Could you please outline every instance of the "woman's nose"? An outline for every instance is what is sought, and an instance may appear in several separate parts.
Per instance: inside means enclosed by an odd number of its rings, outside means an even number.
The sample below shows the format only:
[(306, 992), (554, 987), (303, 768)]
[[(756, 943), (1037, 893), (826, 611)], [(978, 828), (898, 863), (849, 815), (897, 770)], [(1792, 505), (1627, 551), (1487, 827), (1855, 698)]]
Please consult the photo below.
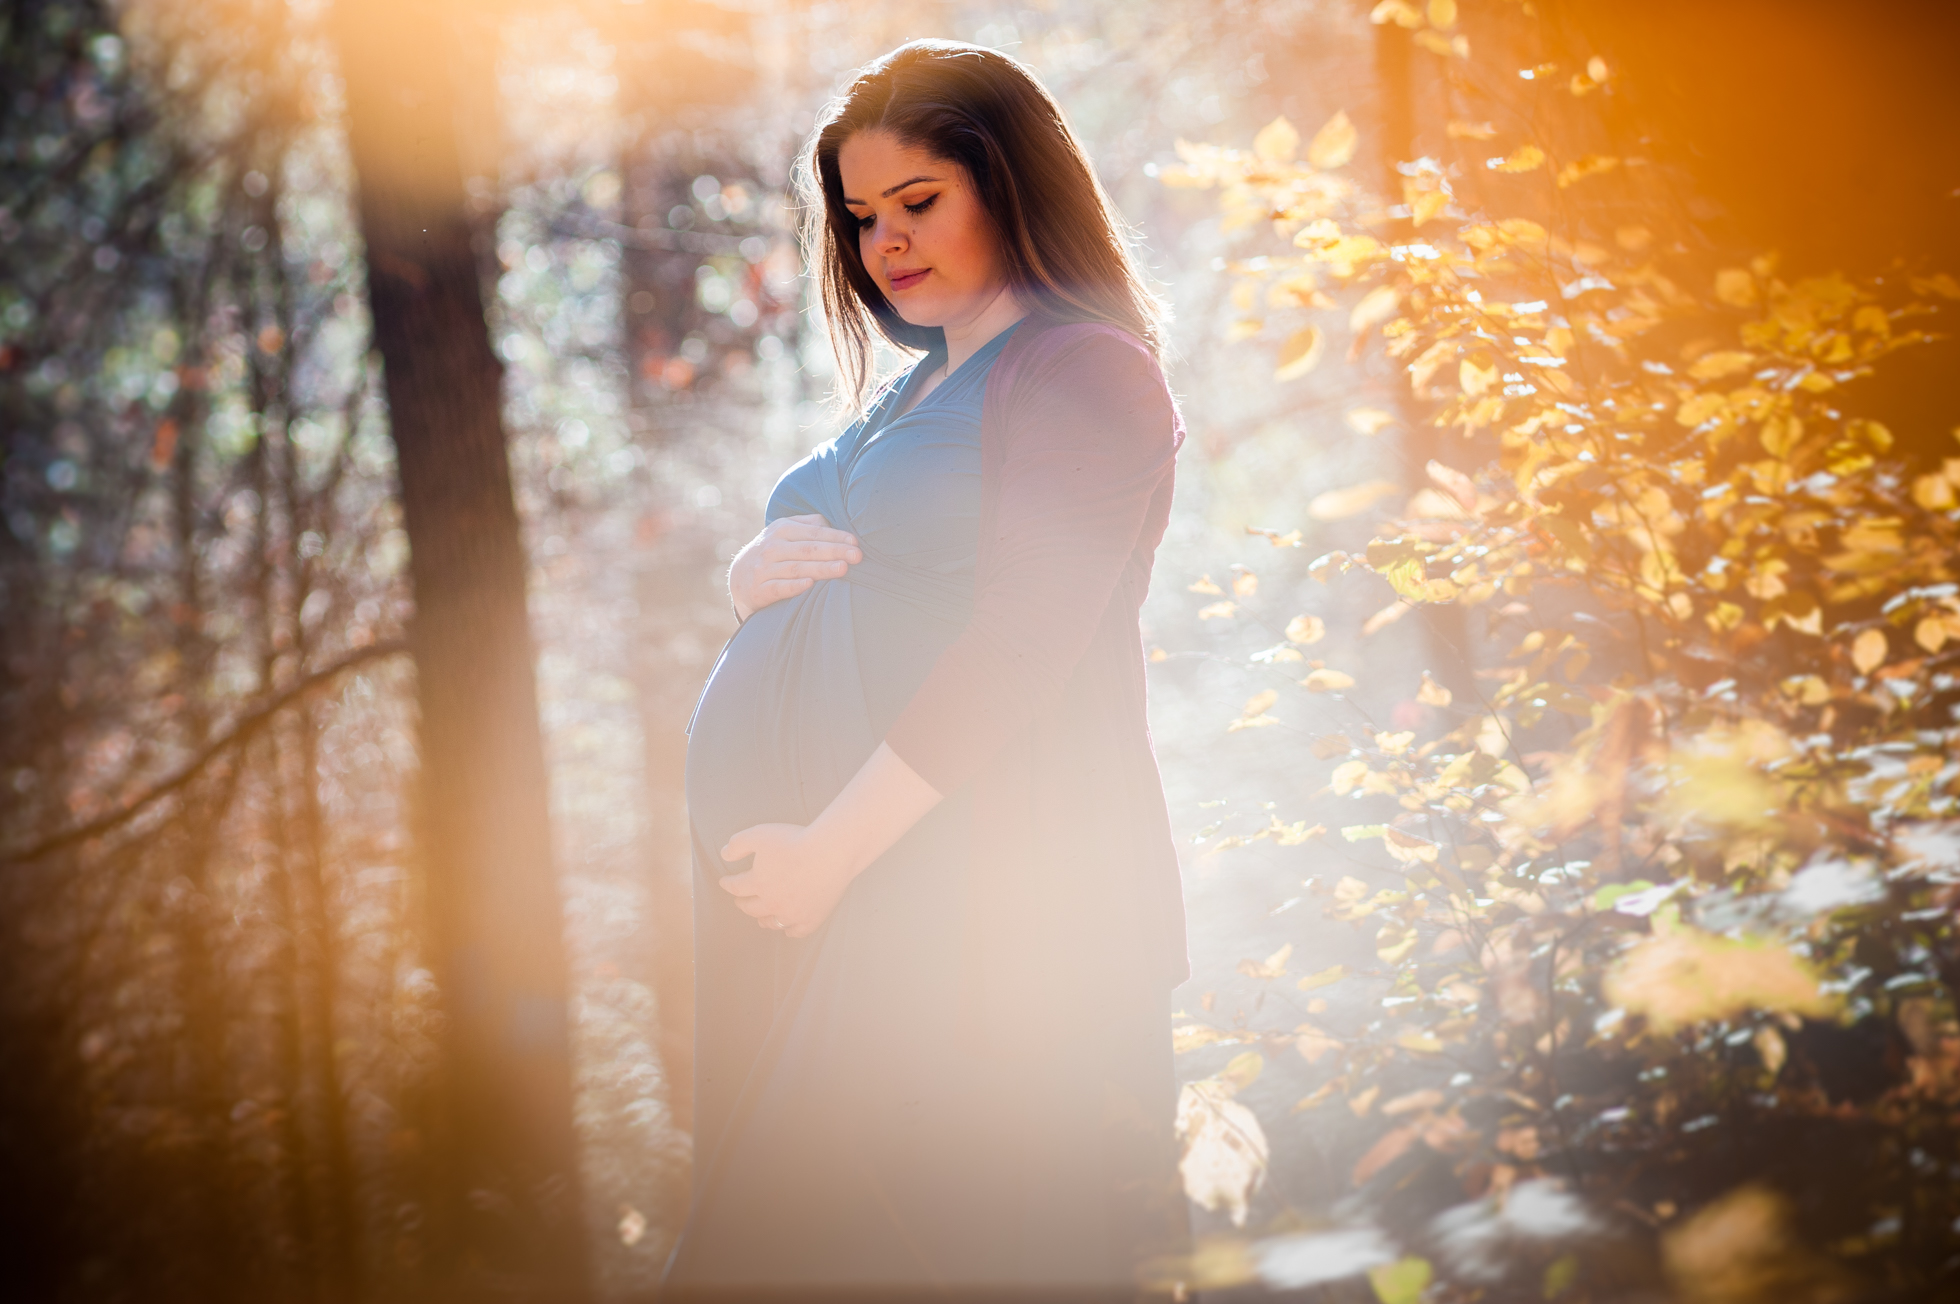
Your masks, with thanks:
[(908, 243), (904, 234), (891, 224), (880, 222), (875, 235), (875, 246), (878, 252), (887, 256), (904, 250)]

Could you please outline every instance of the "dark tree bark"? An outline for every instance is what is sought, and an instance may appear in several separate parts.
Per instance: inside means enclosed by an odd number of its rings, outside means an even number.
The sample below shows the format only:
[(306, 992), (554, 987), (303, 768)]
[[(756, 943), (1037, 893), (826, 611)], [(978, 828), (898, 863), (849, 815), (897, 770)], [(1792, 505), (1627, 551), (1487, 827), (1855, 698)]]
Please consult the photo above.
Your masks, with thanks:
[(551, 864), (546, 783), (525, 591), (525, 567), (500, 415), (500, 367), (489, 342), (459, 163), (446, 15), (435, 0), (342, 0), (334, 20), (345, 85), (376, 344), (383, 360), (416, 608), (413, 637), (421, 718), (421, 859), (433, 966), (444, 994), (446, 1050), (437, 1172), (435, 1291), (460, 1298), (571, 1299), (583, 1294), (584, 1269), (561, 908)]

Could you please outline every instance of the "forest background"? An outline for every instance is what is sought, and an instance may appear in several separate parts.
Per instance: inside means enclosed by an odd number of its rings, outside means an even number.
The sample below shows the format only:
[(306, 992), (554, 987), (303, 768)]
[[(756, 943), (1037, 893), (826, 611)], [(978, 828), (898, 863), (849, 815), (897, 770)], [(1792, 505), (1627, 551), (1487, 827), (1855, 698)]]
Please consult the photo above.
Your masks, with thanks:
[(1343, 1299), (1936, 1299), (1954, 1286), (1960, 1231), (1952, 730), (1957, 406), (1948, 392), (1960, 161), (1942, 6), (1435, 1), (986, 5), (17, 2), (0, 30), (0, 401), (7, 531), (1, 532), (0, 1135), (10, 1278), (32, 1299), (365, 1299), (457, 1294), (646, 1297), (679, 1224), (687, 1181), (688, 931), (679, 767), (687, 710), (731, 622), (720, 579), (781, 469), (835, 429), (828, 354), (807, 303), (786, 189), (794, 149), (847, 70), (907, 38), (941, 34), (1012, 50), (1060, 96), (1177, 315), (1173, 378), (1193, 434), (1147, 620), (1156, 744), (1187, 858), (1195, 977), (1178, 995), (1184, 1165), (1199, 1251), (1146, 1269), (1158, 1287)]

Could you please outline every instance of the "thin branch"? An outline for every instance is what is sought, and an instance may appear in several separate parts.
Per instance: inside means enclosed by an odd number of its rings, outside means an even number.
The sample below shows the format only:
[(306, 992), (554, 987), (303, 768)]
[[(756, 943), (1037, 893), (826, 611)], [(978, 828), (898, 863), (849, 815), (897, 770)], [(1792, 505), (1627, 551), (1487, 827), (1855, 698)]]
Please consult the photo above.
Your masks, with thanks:
[(26, 864), (74, 843), (98, 837), (123, 824), (154, 803), (191, 782), (217, 757), (249, 739), (294, 701), (354, 667), (408, 651), (407, 641), (393, 640), (358, 649), (303, 678), (243, 715), (188, 763), (135, 798), (125, 801), (119, 809), (19, 849), (0, 853), (0, 864)]

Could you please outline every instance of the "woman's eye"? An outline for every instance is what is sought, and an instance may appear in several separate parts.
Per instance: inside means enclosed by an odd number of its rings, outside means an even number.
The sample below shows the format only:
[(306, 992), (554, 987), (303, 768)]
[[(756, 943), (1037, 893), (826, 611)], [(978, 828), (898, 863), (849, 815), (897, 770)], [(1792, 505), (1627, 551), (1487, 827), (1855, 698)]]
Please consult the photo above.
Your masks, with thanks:
[(875, 224), (875, 216), (867, 215), (857, 219), (857, 224), (860, 230), (868, 230)]
[(925, 213), (936, 201), (938, 194), (930, 196), (916, 204), (906, 204), (905, 209), (914, 216)]

